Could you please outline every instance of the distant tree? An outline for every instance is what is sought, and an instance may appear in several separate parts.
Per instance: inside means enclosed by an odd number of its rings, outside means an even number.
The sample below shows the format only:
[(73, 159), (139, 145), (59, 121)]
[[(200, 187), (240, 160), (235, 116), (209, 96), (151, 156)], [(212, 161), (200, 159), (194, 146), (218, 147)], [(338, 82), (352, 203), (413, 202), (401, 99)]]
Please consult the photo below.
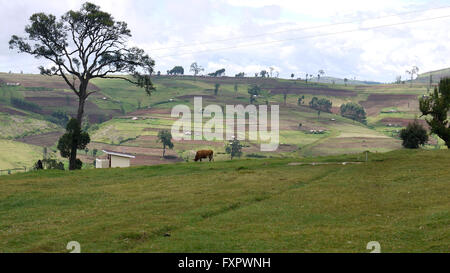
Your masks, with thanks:
[(319, 81), (320, 81), (320, 77), (324, 75), (325, 74), (324, 69), (323, 71), (322, 69), (318, 71), (318, 76), (317, 74), (318, 80)]
[(89, 148), (86, 147), (84, 150), (85, 151), (85, 155), (87, 155), (89, 151)]
[(217, 96), (220, 86), (220, 84), (218, 83), (215, 84), (214, 92), (215, 96)]
[(243, 145), (241, 145), (239, 140), (235, 138), (226, 145), (225, 150), (226, 153), (231, 155), (230, 156), (231, 160), (235, 157), (239, 157), (240, 158), (242, 154), (242, 149)]
[(241, 78), (245, 77), (245, 73), (243, 72), (241, 72), (237, 74), (236, 73), (235, 77), (240, 78)]
[(159, 131), (157, 136), (158, 140), (157, 141), (162, 143), (163, 145), (163, 157), (165, 157), (166, 146), (167, 147), (171, 149), (175, 146), (174, 145), (172, 142), (172, 136), (170, 131), (168, 130), (162, 130), (160, 131)]
[(80, 165), (76, 158), (74, 160), (72, 157), (77, 155), (71, 152), (75, 149), (80, 150), (85, 149), (87, 144), (91, 141), (88, 133), (82, 131), (79, 124), (77, 120), (72, 118), (68, 123), (66, 127), (66, 133), (59, 139), (57, 147), (60, 152), (60, 155), (65, 158), (69, 158), (70, 162), (74, 162), (74, 166), (71, 166), (70, 170), (81, 169)]
[(428, 135), (426, 129), (419, 123), (417, 119), (415, 119), (413, 123), (409, 123), (407, 127), (401, 130), (399, 135), (402, 140), (403, 140), (402, 145), (406, 148), (415, 149), (419, 148), (420, 145), (424, 145), (428, 140)]
[(329, 100), (324, 98), (318, 99), (317, 97), (313, 97), (309, 104), (310, 108), (320, 111), (331, 113), (332, 106), (332, 102)]
[(160, 76), (161, 75), (161, 71), (158, 71), (157, 74), (157, 76)]
[(305, 76), (305, 80), (307, 86), (308, 83), (308, 79), (309, 75), (308, 72)]
[(299, 106), (303, 104), (304, 102), (304, 100), (305, 98), (303, 94), (302, 97), (299, 97), (297, 103)]
[(364, 109), (361, 105), (351, 102), (350, 103), (344, 104), (341, 105), (340, 110), (341, 116), (352, 119), (365, 124), (366, 122), (366, 113)]
[(97, 157), (96, 156), (98, 152), (98, 151), (95, 147), (92, 151), (92, 152), (93, 157)]
[(255, 73), (255, 77), (258, 77), (259, 73)]
[(346, 86), (347, 86), (348, 79), (346, 78), (344, 78), (345, 87)]
[(210, 73), (207, 75), (214, 77), (220, 77), (224, 75), (225, 73), (225, 69), (223, 68), (221, 69), (216, 71), (212, 73)]
[(169, 75), (183, 75), (184, 73), (184, 68), (181, 66), (175, 66), (174, 68), (169, 71), (168, 72)]
[(195, 62), (191, 64), (190, 69), (191, 72), (194, 72), (194, 76), (197, 76), (200, 72), (204, 71), (204, 68), (199, 65)]
[(291, 73), (291, 79), (293, 79), (295, 75), (293, 74), (295, 73)]
[(270, 77), (274, 76), (273, 75), (274, 68), (273, 67), (269, 67), (270, 73)]
[[(54, 15), (42, 13), (33, 14), (30, 18), (30, 24), (24, 29), (28, 37), (24, 38), (13, 35), (9, 43), (10, 48), (44, 59), (54, 65), (50, 68), (39, 67), (41, 74), (51, 76), (61, 76), (68, 86), (79, 97), (79, 102), (76, 120), (81, 128), (86, 99), (96, 91), (88, 91), (89, 81), (96, 78), (111, 78), (124, 80), (144, 88), (149, 96), (154, 89), (150, 77), (153, 70), (154, 62), (143, 50), (135, 47), (127, 48), (127, 39), (132, 35), (125, 22), (117, 21), (108, 13), (101, 11), (99, 6), (87, 2), (77, 11), (69, 11), (59, 19)], [(73, 170), (76, 166), (76, 157), (77, 149), (71, 151), (69, 169)], [(124, 75), (129, 73), (131, 77)]]
[(431, 116), (431, 118), (426, 118), (426, 122), (431, 128), (431, 132), (439, 136), (445, 143), (448, 148), (450, 148), (450, 123), (448, 118), (448, 114), (450, 110), (450, 78), (444, 78), (440, 80), (438, 88), (436, 86), (432, 95), (428, 96), (424, 96), (419, 100), (420, 106), (420, 111), (422, 112), (422, 116)]
[(262, 70), (259, 74), (260, 74), (260, 76), (264, 78), (264, 77), (268, 76), (268, 72), (266, 70)]
[(412, 70), (408, 70), (405, 72), (411, 76), (410, 88), (411, 86), (412, 88), (413, 79), (415, 74), (416, 75), (418, 73), (419, 69), (417, 66), (414, 66), (410, 69)]
[(284, 104), (285, 106), (287, 102), (287, 98), (289, 91), (288, 89), (283, 89), (283, 94)]
[(254, 104), (252, 103), (256, 102), (256, 99), (261, 92), (261, 88), (257, 85), (252, 85), (252, 86), (248, 88), (248, 93), (250, 96), (250, 104)]

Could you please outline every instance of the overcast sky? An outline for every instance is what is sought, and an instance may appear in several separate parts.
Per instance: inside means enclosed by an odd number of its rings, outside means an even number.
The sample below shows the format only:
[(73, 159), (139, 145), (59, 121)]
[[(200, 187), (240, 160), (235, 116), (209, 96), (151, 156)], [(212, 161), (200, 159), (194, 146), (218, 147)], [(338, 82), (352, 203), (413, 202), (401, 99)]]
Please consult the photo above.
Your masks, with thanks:
[[(273, 66), (281, 77), (290, 77), (291, 73), (303, 78), (306, 73), (315, 74), (321, 69), (331, 76), (390, 82), (398, 75), (405, 77), (405, 70), (416, 64), (422, 72), (450, 67), (450, 1), (410, 1), (380, 0), (374, 1), (352, 0), (344, 1), (326, 0), (318, 1), (280, 0), (276, 1), (262, 0), (193, 0), (189, 1), (107, 0), (91, 0), (118, 19), (128, 23), (133, 36), (129, 41), (130, 45), (141, 47), (156, 61), (156, 71), (164, 72), (176, 65), (182, 65), (187, 73), (191, 63), (195, 61), (205, 68), (205, 72), (211, 72), (222, 68), (226, 68), (226, 75), (233, 75), (242, 71), (250, 75)], [(29, 18), (35, 12), (46, 12), (59, 16), (70, 9), (78, 9), (86, 1), (68, 0), (0, 0), (0, 71), (9, 72), (38, 73), (37, 67), (45, 62), (24, 54), (18, 54), (8, 48), (8, 42), (12, 34), (22, 35)], [(394, 24), (389, 27), (380, 27)]]

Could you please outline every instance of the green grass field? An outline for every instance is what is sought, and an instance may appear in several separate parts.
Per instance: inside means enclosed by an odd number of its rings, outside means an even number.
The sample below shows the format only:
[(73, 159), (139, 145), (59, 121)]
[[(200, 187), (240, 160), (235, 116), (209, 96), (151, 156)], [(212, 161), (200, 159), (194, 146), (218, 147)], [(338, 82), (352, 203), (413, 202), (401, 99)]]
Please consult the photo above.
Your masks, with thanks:
[(4, 170), (17, 168), (21, 168), (25, 167), (29, 169), (39, 158), (42, 158), (42, 147), (31, 145), (15, 141), (7, 140), (0, 139), (0, 169)]
[(356, 165), (330, 164), (343, 161), (360, 161), (365, 157), (361, 154), (314, 158), (308, 158), (307, 162), (330, 162), (324, 165), (287, 165), (301, 159), (259, 159), (165, 165), (119, 169), (84, 170), (72, 172), (54, 171), (35, 172), (0, 177), (0, 252), (68, 252), (65, 248), (68, 241), (79, 241), (82, 252), (368, 252), (365, 245), (370, 241), (380, 241), (382, 252), (450, 252), (450, 234), (448, 230), (450, 223), (450, 175), (448, 164), (450, 157), (449, 151), (401, 150), (383, 154), (369, 154), (369, 162)]

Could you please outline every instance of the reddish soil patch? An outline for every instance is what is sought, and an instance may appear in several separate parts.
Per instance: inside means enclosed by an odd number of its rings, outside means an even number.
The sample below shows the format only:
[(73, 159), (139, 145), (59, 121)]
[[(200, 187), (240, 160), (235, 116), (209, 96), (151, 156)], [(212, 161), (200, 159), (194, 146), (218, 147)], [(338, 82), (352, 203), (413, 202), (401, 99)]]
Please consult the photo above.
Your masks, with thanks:
[(63, 132), (49, 132), (51, 133), (47, 133), (36, 135), (29, 136), (22, 138), (16, 140), (18, 141), (33, 145), (45, 147), (50, 147), (54, 145), (63, 134)]
[(0, 112), (1, 112), (13, 115), (25, 116), (27, 115), (23, 113), (18, 111), (2, 105), (0, 105)]
[[(411, 123), (415, 120), (414, 119), (410, 119), (394, 118), (385, 118), (380, 121), (386, 125), (391, 124), (395, 124), (400, 126), (405, 127), (410, 123)], [(418, 118), (418, 122), (426, 128), (430, 128), (429, 127), (425, 120), (419, 120)]]
[(410, 103), (410, 108), (416, 108), (418, 101), (416, 95), (398, 94), (370, 94), (366, 101), (360, 101), (360, 104), (364, 107), (366, 111), (369, 116), (378, 115), (383, 108), (390, 107), (395, 107), (406, 106)]
[[(62, 77), (55, 76), (51, 77), (38, 75), (19, 75), (15, 74), (13, 75), (7, 75), (3, 76), (1, 80), (5, 82), (16, 82), (20, 83), (24, 87), (37, 87), (41, 89), (43, 88), (52, 89), (70, 89), (69, 87)], [(101, 91), (98, 87), (93, 84), (89, 83), (88, 90), (95, 91)], [(79, 86), (79, 82), (75, 80), (75, 86)]]
[[(118, 146), (100, 143), (91, 143), (89, 149), (91, 149), (95, 148), (99, 150), (103, 150), (104, 149), (121, 153), (125, 153), (135, 155), (158, 155), (158, 156), (162, 155), (162, 148), (147, 148), (143, 147), (125, 146)], [(176, 152), (174, 150), (166, 149), (166, 155), (171, 156), (177, 156)]]
[(338, 107), (334, 106), (333, 108), (332, 106), (331, 112), (334, 114), (340, 114), (340, 107)]
[[(42, 114), (47, 115), (53, 114), (55, 107), (64, 107), (69, 115), (75, 116), (77, 111), (78, 105), (78, 101), (74, 99), (68, 100), (64, 97), (59, 97), (56, 96), (52, 97), (26, 97), (25, 100), (39, 105), (43, 109), (38, 113)], [(92, 123), (105, 122), (108, 118), (108, 116), (117, 115), (121, 112), (118, 110), (103, 110), (99, 108), (96, 104), (88, 100), (85, 105), (85, 113), (89, 118), (89, 122)]]

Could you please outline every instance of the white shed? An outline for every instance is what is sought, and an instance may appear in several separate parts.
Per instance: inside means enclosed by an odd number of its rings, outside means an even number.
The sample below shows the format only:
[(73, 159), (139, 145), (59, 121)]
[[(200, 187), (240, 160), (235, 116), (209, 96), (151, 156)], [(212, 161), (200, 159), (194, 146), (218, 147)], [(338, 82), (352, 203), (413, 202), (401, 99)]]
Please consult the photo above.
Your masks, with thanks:
[(107, 168), (126, 167), (130, 167), (130, 160), (134, 158), (135, 158), (135, 156), (128, 154), (111, 151), (105, 150), (102, 151), (107, 154), (107, 158), (108, 159), (104, 160), (97, 159), (96, 164), (96, 168)]

